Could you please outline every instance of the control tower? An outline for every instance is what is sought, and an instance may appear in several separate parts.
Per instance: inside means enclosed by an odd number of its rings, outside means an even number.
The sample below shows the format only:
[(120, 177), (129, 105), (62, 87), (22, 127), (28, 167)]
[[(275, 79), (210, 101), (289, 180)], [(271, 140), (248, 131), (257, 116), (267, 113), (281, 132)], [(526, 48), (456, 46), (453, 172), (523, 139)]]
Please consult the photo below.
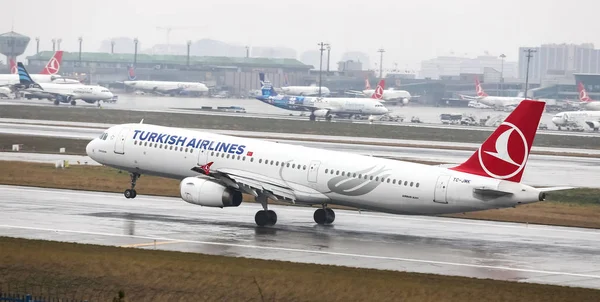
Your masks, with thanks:
[(0, 53), (7, 57), (6, 63), (9, 65), (9, 59), (15, 59), (16, 63), (16, 57), (23, 54), (25, 51), (30, 39), (29, 37), (22, 35), (13, 31), (11, 31), (0, 35)]

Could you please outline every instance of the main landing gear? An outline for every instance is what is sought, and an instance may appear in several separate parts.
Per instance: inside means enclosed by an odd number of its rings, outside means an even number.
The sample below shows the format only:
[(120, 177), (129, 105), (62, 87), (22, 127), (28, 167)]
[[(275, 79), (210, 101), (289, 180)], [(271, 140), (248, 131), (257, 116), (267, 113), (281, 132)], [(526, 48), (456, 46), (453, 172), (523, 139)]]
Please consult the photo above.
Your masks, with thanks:
[(138, 195), (137, 194), (135, 188), (137, 179), (140, 177), (140, 174), (136, 173), (131, 173), (131, 189), (128, 189), (124, 191), (124, 195), (127, 199), (134, 198)]
[(334, 222), (335, 218), (335, 212), (330, 208), (328, 208), (326, 204), (323, 204), (322, 208), (315, 211), (313, 217), (316, 223), (321, 225), (330, 224)]
[(276, 224), (277, 220), (277, 215), (275, 211), (269, 210), (268, 209), (267, 197), (261, 194), (256, 197), (256, 201), (261, 203), (261, 206), (262, 204), (264, 210), (261, 210), (256, 213), (255, 217), (255, 221), (258, 226), (271, 226)]

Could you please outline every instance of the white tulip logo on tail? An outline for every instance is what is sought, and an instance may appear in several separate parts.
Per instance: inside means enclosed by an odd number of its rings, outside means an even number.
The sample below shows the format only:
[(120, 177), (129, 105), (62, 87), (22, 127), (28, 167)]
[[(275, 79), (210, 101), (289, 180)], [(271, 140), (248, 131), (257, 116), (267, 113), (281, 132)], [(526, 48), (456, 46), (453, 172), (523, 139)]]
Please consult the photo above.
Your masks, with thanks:
[(56, 58), (54, 56), (49, 62), (47, 66), (46, 67), (48, 74), (53, 75), (57, 74), (60, 68), (60, 64)]
[(579, 89), (579, 97), (580, 101), (585, 102), (591, 102), (592, 100), (588, 95), (586, 90), (582, 83), (579, 83), (578, 87)]
[(374, 93), (373, 98), (378, 99), (382, 99), (383, 97), (384, 90), (383, 89), (379, 84), (376, 88)]
[(518, 174), (524, 169), (527, 159), (529, 150), (527, 141), (521, 130), (513, 124), (508, 122), (503, 122), (498, 129), (500, 134), (496, 137), (494, 147), (490, 143), (482, 145), (478, 152), (479, 163), (486, 174), (493, 178), (502, 179), (508, 179)]

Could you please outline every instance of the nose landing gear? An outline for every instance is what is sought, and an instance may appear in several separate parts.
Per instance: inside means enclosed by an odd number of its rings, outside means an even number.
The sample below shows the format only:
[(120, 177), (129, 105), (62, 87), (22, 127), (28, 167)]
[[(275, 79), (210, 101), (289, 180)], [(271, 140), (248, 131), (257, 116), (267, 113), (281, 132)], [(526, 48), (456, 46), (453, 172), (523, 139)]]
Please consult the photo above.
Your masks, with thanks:
[(140, 174), (136, 173), (131, 173), (131, 189), (128, 189), (124, 191), (124, 195), (127, 199), (134, 198), (137, 196), (137, 193), (135, 189), (137, 179), (141, 176)]

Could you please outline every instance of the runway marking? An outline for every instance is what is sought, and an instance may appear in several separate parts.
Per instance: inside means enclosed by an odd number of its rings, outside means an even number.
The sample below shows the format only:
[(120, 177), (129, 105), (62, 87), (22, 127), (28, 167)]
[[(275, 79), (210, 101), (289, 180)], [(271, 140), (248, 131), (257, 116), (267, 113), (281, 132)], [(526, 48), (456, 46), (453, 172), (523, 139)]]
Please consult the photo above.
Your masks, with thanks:
[(125, 248), (130, 248), (141, 247), (152, 246), (170, 244), (179, 243), (182, 241), (176, 240), (172, 241), (159, 241), (161, 242), (156, 241), (147, 243), (142, 243), (125, 245), (121, 245), (120, 247)]
[(6, 228), (68, 233), (90, 235), (144, 239), (167, 241), (178, 241), (182, 243), (203, 244), (208, 245), (234, 247), (275, 251), (293, 252), (309, 254), (316, 254), (334, 256), (382, 260), (390, 260), (394, 261), (418, 263), (464, 267), (509, 271), (544, 274), (547, 275), (557, 275), (588, 278), (596, 279), (600, 279), (600, 275), (583, 274), (554, 271), (550, 271), (500, 266), (483, 265), (430, 260), (407, 258), (370, 255), (345, 253), (314, 250), (299, 249), (279, 247), (257, 246), (253, 245), (191, 240), (179, 239), (160, 237), (106, 233), (98, 232), (67, 230), (43, 228), (5, 225), (0, 225), (0, 228)]
[[(600, 230), (592, 229), (584, 229), (573, 227), (542, 225), (528, 225), (524, 223), (508, 222), (480, 221), (468, 221), (467, 219), (431, 216), (421, 218), (417, 215), (413, 216), (388, 214), (384, 213), (379, 214), (372, 212), (368, 214), (360, 214), (354, 211), (344, 210), (336, 210), (344, 213), (344, 215), (360, 217), (378, 218), (376, 219), (386, 218), (394, 220), (404, 220), (426, 222), (433, 222), (454, 224), (472, 226), (491, 226), (505, 228), (511, 228), (539, 230), (546, 230), (555, 232), (560, 231), (560, 232), (586, 234), (591, 235), (599, 235), (597, 240), (600, 240)], [(53, 192), (63, 195), (79, 195), (115, 197), (122, 194), (116, 193), (79, 190), (76, 190), (36, 187), (25, 187), (6, 185), (0, 185), (4, 190), (23, 191), (42, 191)], [(135, 202), (139, 200), (164, 201), (171, 201), (174, 199), (180, 200), (176, 197), (154, 196), (145, 196), (142, 195), (131, 202)], [(285, 210), (310, 212), (315, 208), (306, 208), (281, 205), (270, 205)], [(241, 205), (247, 205), (259, 207), (261, 206), (253, 203), (244, 203)]]

